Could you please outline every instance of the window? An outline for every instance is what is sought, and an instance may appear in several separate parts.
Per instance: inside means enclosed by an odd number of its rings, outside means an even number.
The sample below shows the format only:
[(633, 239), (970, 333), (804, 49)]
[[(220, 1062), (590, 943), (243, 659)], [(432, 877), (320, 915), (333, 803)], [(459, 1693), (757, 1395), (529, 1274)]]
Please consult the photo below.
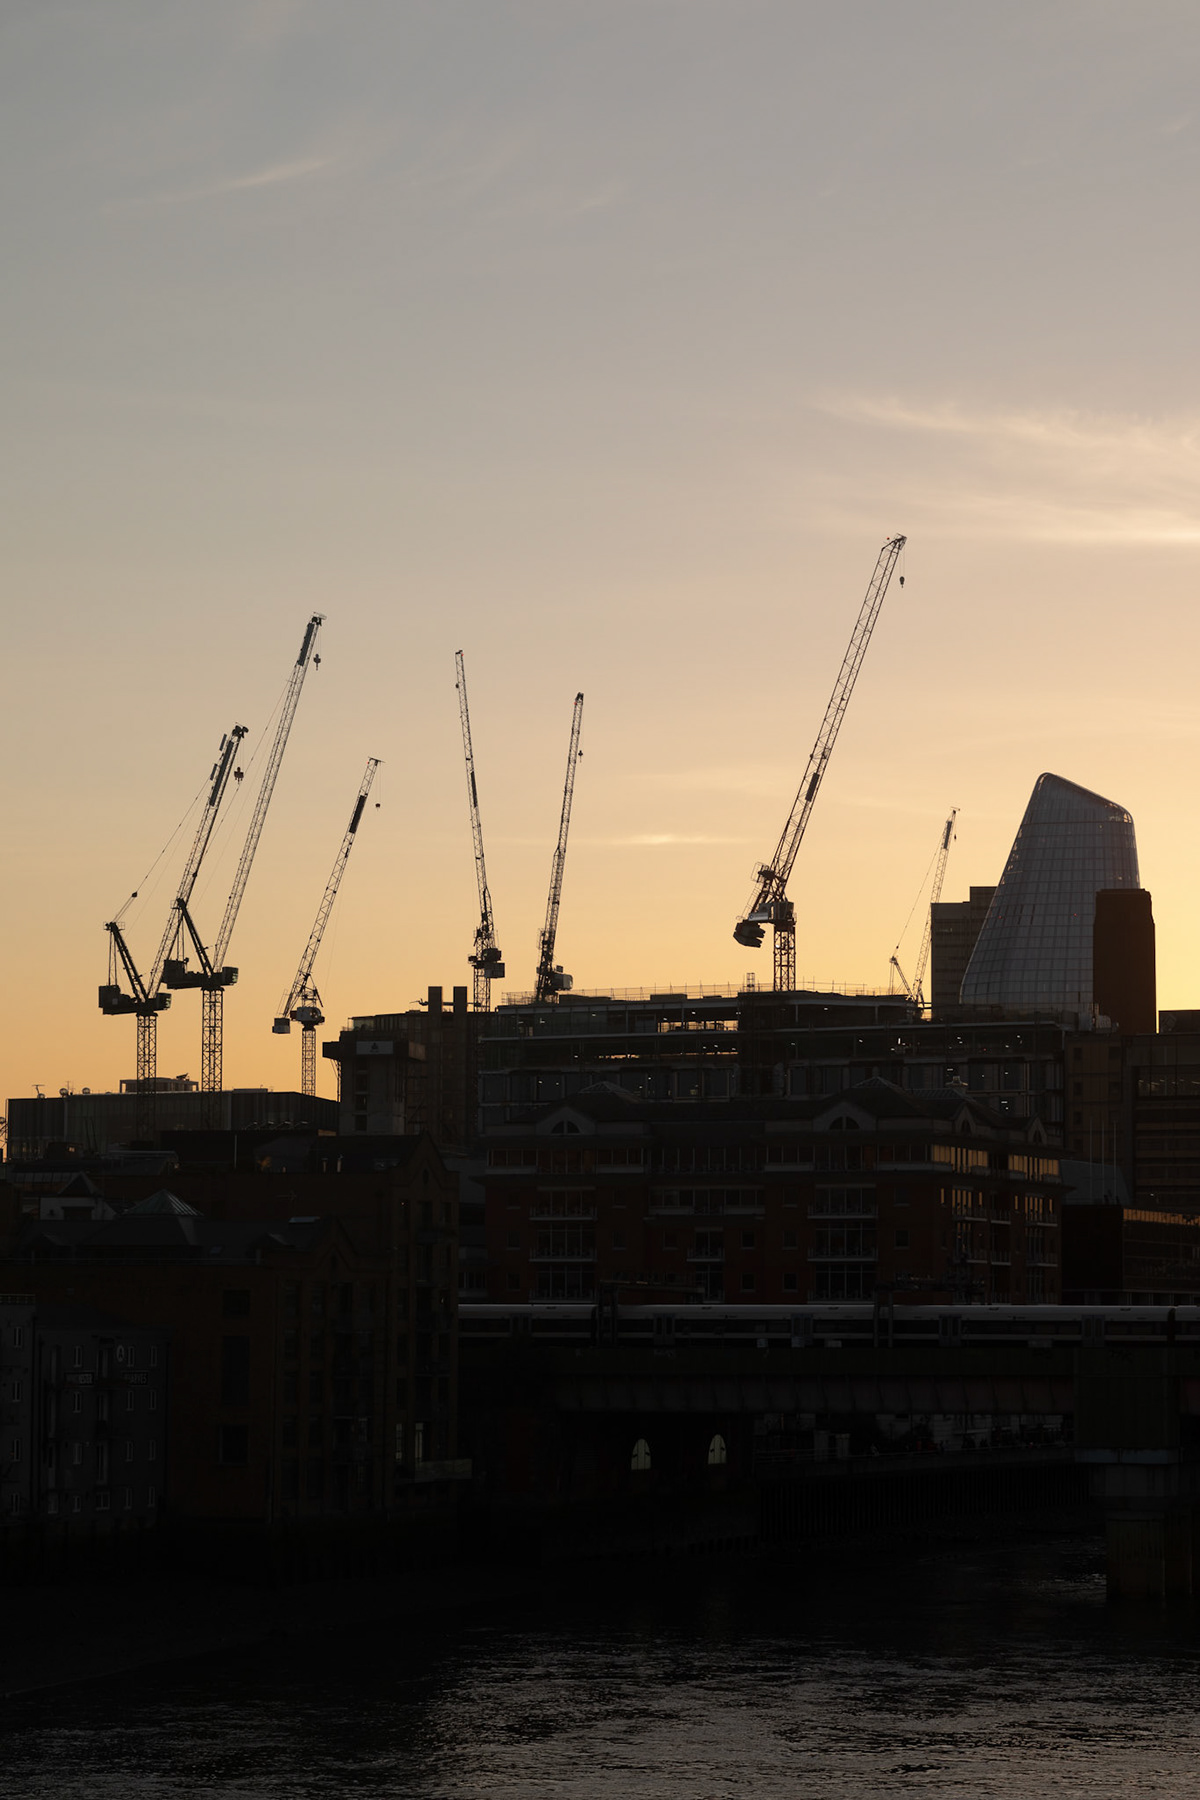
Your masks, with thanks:
[(157, 1495), (155, 1486), (150, 1486), (147, 1490), (147, 1504), (150, 1509), (154, 1509), (157, 1504)]
[(797, 1248), (798, 1240), (797, 1232), (794, 1230), (784, 1230), (782, 1240), (784, 1249), (793, 1249)]
[(107, 1489), (97, 1490), (95, 1497), (95, 1505), (97, 1511), (106, 1511), (110, 1510), (111, 1498)]
[(249, 1404), (250, 1338), (241, 1336), (226, 1336), (222, 1339), (220, 1399), (222, 1406), (240, 1406)]
[(73, 1364), (74, 1368), (79, 1369), (83, 1367), (83, 1353), (81, 1345), (75, 1345), (73, 1352)]
[(82, 1410), (82, 1395), (77, 1390), (72, 1396), (72, 1405), (71, 1410), (73, 1414), (79, 1414)]
[(752, 1249), (755, 1245), (755, 1233), (752, 1231), (743, 1231), (741, 1235), (741, 1245), (743, 1249)]
[(896, 1249), (905, 1249), (909, 1248), (909, 1234), (907, 1230), (896, 1230), (894, 1240)]
[(243, 1425), (222, 1424), (218, 1431), (218, 1460), (220, 1464), (230, 1466), (244, 1466), (248, 1460), (248, 1427)]
[(507, 1278), (507, 1285), (510, 1290), (518, 1290), (520, 1287), (520, 1275), (515, 1271), (509, 1271)]
[(76, 1440), (71, 1447), (71, 1465), (77, 1467), (82, 1464), (82, 1444)]
[(727, 1461), (727, 1448), (726, 1443), (722, 1435), (716, 1433), (712, 1438), (708, 1448), (707, 1463), (710, 1467), (726, 1465)]
[(797, 1277), (794, 1272), (784, 1273), (782, 1280), (782, 1287), (785, 1292), (795, 1292), (797, 1289)]
[(222, 1317), (247, 1317), (250, 1312), (250, 1291), (243, 1289), (223, 1290), (222, 1299)]
[(22, 1384), (20, 1380), (15, 1380), (12, 1385), (12, 1400), (19, 1403), (22, 1399)]
[(110, 1447), (107, 1440), (101, 1440), (96, 1446), (96, 1476), (98, 1483), (107, 1484), (109, 1477), (110, 1453)]
[(132, 1413), (135, 1409), (135, 1395), (134, 1391), (131, 1387), (126, 1394), (126, 1404), (125, 1411)]
[(11, 1442), (10, 1451), (10, 1459), (15, 1463), (21, 1461), (22, 1447), (22, 1440), (18, 1438), (14, 1438)]
[(16, 1348), (23, 1348), (24, 1330), (22, 1325), (18, 1325), (13, 1327), (13, 1346)]
[(157, 1441), (151, 1438), (147, 1445), (147, 1461), (152, 1463), (157, 1461)]
[(518, 1250), (520, 1246), (520, 1237), (518, 1232), (509, 1232), (507, 1235), (507, 1248), (510, 1250)]
[(154, 1345), (149, 1346), (148, 1361), (150, 1367), (157, 1367), (158, 1361), (158, 1347)]
[(124, 1488), (124, 1510), (132, 1510), (133, 1504), (133, 1489), (130, 1485)]
[(151, 1388), (148, 1395), (149, 1409), (151, 1411), (157, 1410), (158, 1402), (158, 1393), (157, 1389)]
[(630, 1461), (630, 1467), (632, 1472), (648, 1472), (651, 1467), (651, 1455), (648, 1441), (644, 1438), (639, 1438), (635, 1443), (632, 1449)]
[(282, 1426), (282, 1444), (285, 1449), (296, 1449), (298, 1442), (298, 1421), (295, 1416), (285, 1417)]
[(47, 1512), (49, 1516), (56, 1516), (59, 1511), (59, 1498), (58, 1494), (52, 1492), (47, 1495)]
[(127, 1439), (125, 1442), (125, 1463), (132, 1463), (135, 1459), (135, 1444), (133, 1439)]
[(756, 1280), (754, 1272), (742, 1272), (741, 1279), (741, 1289), (745, 1292), (754, 1290), (756, 1285)]

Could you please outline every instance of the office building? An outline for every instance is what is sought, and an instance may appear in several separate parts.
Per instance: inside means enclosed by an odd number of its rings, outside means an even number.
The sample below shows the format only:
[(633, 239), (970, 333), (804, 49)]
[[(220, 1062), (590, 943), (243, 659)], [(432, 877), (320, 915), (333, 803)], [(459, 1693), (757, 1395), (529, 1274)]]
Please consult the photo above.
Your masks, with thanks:
[(1093, 932), (1097, 894), (1102, 890), (1135, 890), (1140, 886), (1133, 819), (1124, 808), (1054, 774), (1043, 774), (1037, 781), (960, 986), (962, 1005), (978, 1012), (1014, 1016), (1055, 1015), (1071, 1023), (1090, 1024), (1094, 1017)]

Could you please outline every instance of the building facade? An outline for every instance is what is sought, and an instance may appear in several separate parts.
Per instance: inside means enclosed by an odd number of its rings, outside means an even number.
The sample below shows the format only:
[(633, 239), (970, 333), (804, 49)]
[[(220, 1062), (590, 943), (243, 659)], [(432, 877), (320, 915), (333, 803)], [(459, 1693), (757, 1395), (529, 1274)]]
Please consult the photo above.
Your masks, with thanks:
[(224, 1203), (207, 1216), (175, 1195), (163, 1192), (111, 1218), (97, 1221), (12, 1219), (0, 1268), (5, 1287), (32, 1295), (36, 1307), (84, 1303), (171, 1335), (169, 1412), (177, 1424), (164, 1495), (176, 1520), (254, 1524), (329, 1516), (405, 1513), (434, 1499), (442, 1483), (456, 1478), (456, 1375), (457, 1231), (455, 1187), (428, 1140), (421, 1139), (366, 1170), (300, 1178), (293, 1174), (225, 1184)]
[(749, 1304), (869, 1299), (882, 1289), (1045, 1303), (1058, 1298), (1061, 1178), (1039, 1120), (1016, 1124), (956, 1089), (913, 1095), (875, 1079), (823, 1101), (744, 1101), (676, 1108), (638, 1102), (613, 1089), (588, 1094), (487, 1134), (485, 1197), (489, 1299), (596, 1301), (606, 1294), (668, 1294)]
[(168, 1447), (169, 1332), (131, 1324), (85, 1307), (42, 1302), (30, 1294), (0, 1294), (0, 1526), (37, 1518), (90, 1526), (154, 1524), (164, 1495)]
[(1104, 890), (1135, 890), (1140, 886), (1134, 824), (1126, 809), (1054, 774), (1043, 774), (1037, 781), (961, 983), (962, 1006), (1016, 1016), (1040, 1013), (1061, 1016), (1073, 1023), (1090, 1022), (1094, 1012), (1093, 931), (1097, 892)]

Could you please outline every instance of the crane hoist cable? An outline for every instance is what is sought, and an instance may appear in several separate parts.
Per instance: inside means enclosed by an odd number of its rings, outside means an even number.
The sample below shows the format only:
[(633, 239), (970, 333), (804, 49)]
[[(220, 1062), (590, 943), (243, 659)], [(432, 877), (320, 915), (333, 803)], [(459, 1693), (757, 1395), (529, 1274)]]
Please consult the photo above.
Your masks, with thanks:
[(574, 705), (558, 838), (553, 858), (546, 916), (539, 942), (539, 955), (535, 985), (535, 1001), (544, 1002), (571, 988), (573, 979), (554, 963), (557, 930), (577, 762), (581, 758), (580, 739), (584, 696), (578, 692)]
[(882, 546), (800, 785), (771, 862), (760, 865), (756, 873), (756, 887), (733, 933), (737, 942), (752, 949), (760, 946), (768, 923), (774, 930), (774, 986), (777, 991), (793, 991), (796, 977), (794, 906), (785, 892), (814, 805), (896, 564), (907, 540), (900, 534)]
[(473, 1002), (476, 1011), (491, 1011), (491, 980), (505, 978), (505, 965), (496, 938), (492, 903), (486, 873), (483, 835), (477, 788), (470, 721), (464, 657), (461, 650), (456, 653), (456, 686), (458, 695), (480, 913), (480, 922), (475, 932), (474, 952), (468, 959), (473, 970)]
[(369, 758), (355, 800), (351, 816), (325, 887), (312, 928), (291, 987), (279, 1007), (272, 1029), (276, 1034), (289, 1034), (293, 1020), (302, 1026), (302, 1067), (301, 1092), (306, 1096), (315, 1095), (315, 1030), (324, 1020), (320, 995), (313, 977), (313, 968), (355, 840), (380, 759)]

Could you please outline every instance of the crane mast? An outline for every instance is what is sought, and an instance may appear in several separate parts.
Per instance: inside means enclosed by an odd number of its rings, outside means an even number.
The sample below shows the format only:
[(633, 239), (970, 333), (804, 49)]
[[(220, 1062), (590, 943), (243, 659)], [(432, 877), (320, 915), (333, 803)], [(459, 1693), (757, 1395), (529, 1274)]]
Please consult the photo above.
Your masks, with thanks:
[(786, 891), (792, 870), (886, 593), (906, 539), (902, 534), (886, 542), (881, 549), (798, 792), (770, 864), (760, 865), (756, 875), (757, 886), (733, 933), (737, 942), (752, 949), (760, 946), (768, 923), (774, 931), (774, 990), (793, 991), (796, 983), (795, 911)]
[[(234, 768), (236, 753), (247, 728), (237, 724), (222, 738), (215, 763), (210, 771), (208, 794), (158, 950), (148, 978), (141, 978), (118, 920), (107, 922), (106, 929), (110, 935), (109, 980), (99, 991), (99, 1006), (106, 1015), (134, 1012), (137, 1018), (136, 1136), (144, 1139), (152, 1134), (156, 1075), (157, 1014), (170, 1006), (171, 996), (159, 992), (164, 963), (180, 928), (178, 907), (190, 898), (232, 773), (240, 780), (241, 771)], [(119, 984), (123, 970), (131, 991), (126, 995)]]
[(557, 929), (577, 761), (582, 753), (579, 748), (584, 695), (580, 692), (575, 698), (558, 839), (554, 854), (546, 915), (539, 942), (539, 955), (535, 987), (535, 1002), (544, 1002), (571, 988), (573, 979), (554, 963)]
[(898, 960), (898, 945), (891, 958), (891, 966), (909, 996), (920, 1006), (924, 1005), (923, 984), (931, 949), (933, 907), (940, 901), (958, 809), (953, 809), (944, 826), (936, 855), (928, 910), (913, 981), (909, 983)]
[(475, 1011), (490, 1012), (492, 979), (504, 979), (505, 967), (496, 938), (492, 903), (487, 880), (482, 829), (473, 752), (464, 658), (461, 650), (456, 653), (456, 677), (467, 780), (468, 795), (481, 921), (475, 932), (474, 952), (468, 959), (473, 971), (473, 1000)]
[(237, 982), (238, 969), (224, 963), (267, 814), (308, 669), (320, 657), (314, 655), (316, 639), (325, 615), (315, 614), (309, 619), (281, 708), (278, 724), (227, 903), (211, 956), (205, 950), (185, 901), (176, 902), (180, 925), (196, 953), (199, 967), (189, 971), (186, 956), (166, 959), (162, 975), (168, 988), (200, 987), (202, 1000), (201, 1091), (210, 1095), (221, 1092), (223, 1068), (223, 997), (225, 988)]
[(289, 1034), (293, 1020), (302, 1026), (302, 1058), (301, 1093), (309, 1098), (316, 1094), (316, 1027), (324, 1022), (321, 1000), (312, 972), (322, 940), (350, 855), (380, 759), (369, 758), (355, 801), (351, 817), (325, 888), (305, 949), (289, 992), (281, 1003), (272, 1030), (278, 1034)]

